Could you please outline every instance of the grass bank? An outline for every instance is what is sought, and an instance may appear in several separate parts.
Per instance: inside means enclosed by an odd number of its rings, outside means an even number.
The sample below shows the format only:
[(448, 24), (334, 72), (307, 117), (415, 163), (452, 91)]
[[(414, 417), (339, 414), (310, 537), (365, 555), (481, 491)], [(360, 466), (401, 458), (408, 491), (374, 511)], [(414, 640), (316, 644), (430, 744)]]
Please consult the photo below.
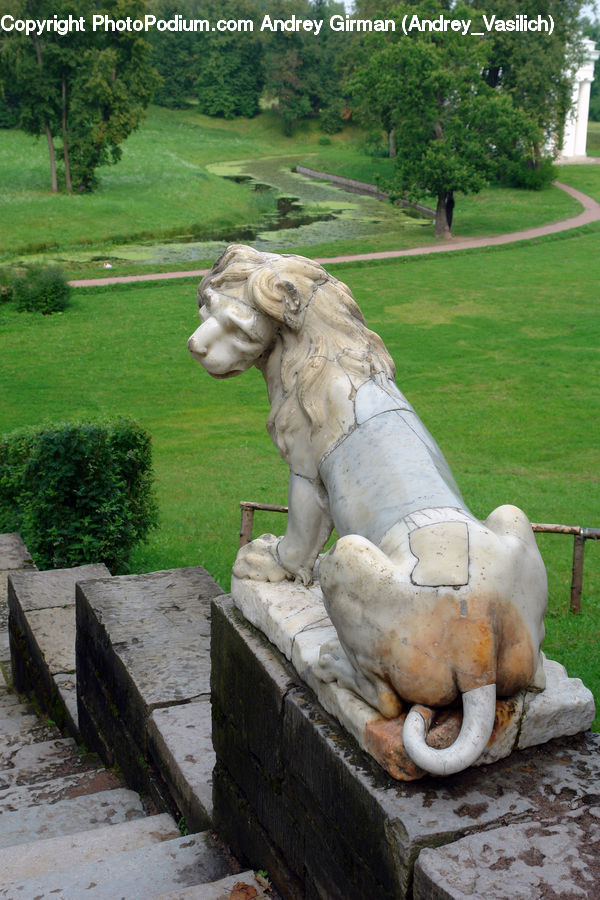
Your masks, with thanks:
[[(498, 505), (509, 501), (523, 507), (532, 521), (598, 526), (600, 453), (596, 427), (600, 412), (600, 384), (595, 376), (600, 335), (597, 309), (600, 278), (599, 228), (594, 226), (546, 241), (493, 249), (375, 263), (334, 266), (331, 270), (351, 287), (372, 327), (381, 333), (397, 364), (399, 383), (445, 451), (469, 506), (482, 518)], [(162, 522), (147, 544), (136, 551), (133, 563), (137, 572), (202, 563), (226, 589), (237, 544), (240, 499), (286, 503), (287, 471), (266, 434), (267, 400), (261, 376), (254, 370), (237, 379), (213, 382), (186, 352), (186, 339), (196, 326), (195, 281), (179, 281), (76, 291), (72, 308), (60, 316), (41, 317), (0, 306), (3, 352), (0, 364), (0, 402), (3, 431), (40, 422), (122, 413), (136, 417), (152, 434)], [(548, 569), (550, 588), (546, 649), (589, 685), (600, 700), (600, 674), (596, 650), (600, 636), (600, 546), (587, 543), (582, 615), (568, 614), (572, 540), (562, 536), (540, 536), (539, 543)], [(257, 531), (282, 532), (283, 519), (266, 515), (257, 520)]]

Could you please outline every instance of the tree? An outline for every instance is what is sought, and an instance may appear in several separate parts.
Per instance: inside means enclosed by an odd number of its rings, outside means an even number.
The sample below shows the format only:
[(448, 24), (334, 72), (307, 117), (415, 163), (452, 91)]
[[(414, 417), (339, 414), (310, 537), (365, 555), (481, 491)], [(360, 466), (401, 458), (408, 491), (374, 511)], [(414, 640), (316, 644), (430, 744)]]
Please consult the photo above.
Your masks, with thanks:
[[(152, 61), (159, 78), (153, 97), (153, 103), (172, 109), (187, 108), (189, 99), (193, 94), (199, 46), (198, 36), (192, 32), (171, 32), (154, 29), (148, 35), (152, 48)], [(168, 20), (179, 14), (191, 18), (206, 18), (198, 13), (197, 4), (193, 2), (174, 2), (174, 0), (158, 0), (149, 4), (149, 10), (159, 18)]]
[[(335, 118), (334, 112), (337, 107), (341, 113), (343, 105), (340, 88), (341, 76), (339, 64), (340, 56), (345, 43), (344, 34), (331, 34), (325, 24), (318, 35), (303, 30), (295, 32), (264, 31), (265, 95), (276, 101), (276, 108), (282, 121), (284, 133), (291, 135), (297, 121), (326, 112), (331, 128)], [(268, 5), (271, 19), (288, 19), (293, 15), (301, 19), (322, 19), (327, 23), (330, 15), (344, 13), (343, 4), (330, 0), (294, 0), (290, 3), (284, 0)]]
[[(62, 89), (63, 93), (62, 122), (63, 145), (69, 140), (74, 187), (86, 191), (97, 187), (96, 169), (102, 165), (114, 164), (122, 157), (121, 143), (137, 128), (152, 97), (156, 81), (156, 75), (150, 61), (150, 45), (140, 32), (121, 32), (114, 35), (101, 34), (100, 39), (86, 47), (77, 60), (70, 56), (68, 60), (71, 66), (62, 65)], [(122, 17), (143, 18), (145, 7), (143, 0), (113, 0), (102, 7), (110, 17)]]
[[(4, 70), (10, 73), (19, 104), (19, 126), (30, 134), (46, 136), (49, 150), (52, 191), (58, 191), (55, 140), (61, 139), (66, 189), (91, 190), (97, 185), (96, 172), (97, 166), (117, 162), (121, 154), (120, 145), (139, 124), (155, 87), (155, 74), (150, 64), (150, 47), (142, 32), (126, 31), (115, 33), (103, 29), (95, 32), (88, 26), (85, 31), (74, 29), (64, 36), (49, 30), (28, 37), (21, 33), (11, 32), (6, 36), (1, 52)], [(80, 17), (89, 22), (95, 9), (95, 0), (59, 0), (50, 7), (47, 0), (14, 0), (16, 17), (38, 19)], [(102, 9), (110, 18), (143, 18), (145, 7), (143, 0), (107, 0)]]
[[(58, 191), (58, 184), (54, 140), (60, 105), (51, 85), (54, 70), (51, 52), (46, 54), (46, 46), (36, 33), (27, 38), (14, 31), (5, 36), (0, 52), (3, 91), (5, 95), (12, 90), (13, 108), (18, 107), (17, 119), (20, 127), (28, 133), (38, 137), (44, 134), (47, 141), (50, 165), (51, 188), (54, 193)], [(14, 0), (8, 10), (16, 18), (36, 18), (45, 19), (51, 15), (50, 6), (43, 0), (37, 4), (29, 0), (23, 3)]]
[[(449, 238), (456, 193), (477, 193), (495, 176), (506, 162), (518, 160), (530, 150), (535, 131), (530, 120), (515, 107), (509, 95), (493, 90), (482, 77), (487, 61), (488, 43), (453, 32), (411, 32), (411, 36), (403, 36), (398, 24), (399, 35), (393, 40), (367, 42), (368, 57), (354, 73), (351, 84), (354, 92), (365, 103), (373, 96), (372, 106), (386, 131), (394, 131), (397, 152), (394, 178), (385, 186), (392, 196), (419, 199), (430, 193), (437, 199), (435, 229), (436, 236)], [(442, 12), (442, 4), (431, 2), (419, 6), (399, 7), (395, 17), (399, 24), (405, 13), (432, 20)], [(470, 18), (462, 7), (452, 7), (452, 18)]]
[[(544, 32), (491, 31), (491, 46), (485, 76), (491, 86), (510, 94), (514, 102), (538, 126), (538, 139), (534, 151), (536, 165), (547, 155), (556, 156), (562, 146), (565, 119), (572, 100), (572, 74), (580, 62), (581, 10), (584, 0), (526, 0), (519, 4), (518, 13), (534, 19), (540, 15), (547, 20), (551, 16), (554, 24), (552, 34)], [(515, 8), (511, 0), (489, 0), (484, 5), (487, 16), (494, 14), (500, 19), (514, 19)], [(479, 8), (481, 0), (474, 0), (469, 6)]]
[(271, 46), (265, 55), (266, 87), (266, 95), (276, 101), (276, 109), (282, 121), (284, 135), (291, 136), (296, 122), (310, 116), (312, 110), (307, 83), (304, 77), (307, 59), (302, 50), (301, 41), (297, 35), (285, 35), (275, 47)]
[[(231, 32), (227, 31), (208, 32), (202, 36), (202, 49), (195, 61), (195, 90), (198, 98), (199, 110), (207, 115), (233, 118), (239, 115), (251, 117), (257, 114), (264, 82), (263, 65), (263, 47), (259, 35), (253, 30)], [(211, 21), (235, 19), (260, 22), (259, 5), (255, 0), (204, 0), (203, 8), (205, 17)]]
[[(395, 33), (367, 34), (353, 33), (346, 52), (346, 88), (350, 92), (353, 117), (370, 131), (370, 142), (379, 145), (381, 129), (385, 132), (387, 141), (387, 153), (391, 159), (397, 156), (393, 119), (396, 107), (395, 73), (378, 64), (381, 60), (373, 60), (373, 54), (385, 53), (386, 49), (397, 40)], [(376, 18), (395, 19), (399, 28), (396, 0), (356, 0), (356, 18), (369, 20)]]

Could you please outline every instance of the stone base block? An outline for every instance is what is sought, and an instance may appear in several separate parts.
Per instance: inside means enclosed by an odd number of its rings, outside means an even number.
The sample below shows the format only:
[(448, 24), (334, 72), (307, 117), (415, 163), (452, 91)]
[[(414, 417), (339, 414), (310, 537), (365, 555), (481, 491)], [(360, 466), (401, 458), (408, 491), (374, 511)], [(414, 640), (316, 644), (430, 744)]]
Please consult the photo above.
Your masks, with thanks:
[(13, 572), (8, 579), (9, 633), (14, 685), (17, 690), (35, 695), (41, 707), (62, 728), (67, 728), (71, 734), (78, 737), (78, 724), (75, 697), (75, 590), (77, 582), (97, 578), (110, 578), (110, 572), (102, 563), (40, 572), (36, 570)]
[(210, 828), (212, 820), (212, 774), (215, 762), (211, 733), (211, 703), (207, 696), (199, 700), (181, 705), (157, 709), (151, 715), (148, 726), (148, 738), (151, 756), (158, 764), (169, 789), (191, 832), (198, 832)]
[(213, 776), (214, 826), (239, 859), (267, 871), (284, 897), (377, 900), (411, 896), (415, 861), (423, 848), (453, 844), (473, 832), (489, 832), (509, 825), (549, 821), (568, 824), (576, 813), (588, 817), (600, 774), (600, 738), (589, 734), (553, 741), (444, 779), (425, 778), (407, 783), (392, 779), (322, 707), (285, 657), (234, 606), (229, 596), (213, 601), (212, 624), (212, 674), (213, 742), (218, 760)]
[(8, 632), (7, 580), (9, 574), (21, 570), (35, 570), (36, 567), (22, 539), (18, 533), (0, 534), (0, 662), (8, 663), (10, 655)]
[[(336, 682), (325, 684), (314, 672), (322, 644), (337, 640), (335, 629), (326, 612), (320, 587), (316, 582), (310, 588), (287, 582), (274, 584), (233, 577), (232, 594), (236, 605), (250, 622), (263, 632), (293, 665), (296, 671), (315, 693), (321, 705), (339, 721), (365, 751), (371, 754), (391, 776), (400, 780), (414, 780), (424, 775), (403, 750), (402, 732), (407, 710), (396, 719), (385, 719), (372, 707)], [(578, 678), (569, 678), (563, 666), (553, 660), (544, 660), (547, 687), (543, 692), (523, 691), (511, 698), (497, 701), (495, 725), (489, 744), (474, 765), (484, 765), (505, 757), (515, 750), (542, 743), (554, 738), (589, 730), (595, 715), (593, 695)], [(457, 737), (462, 721), (462, 711), (449, 709), (438, 714), (428, 735), (428, 743), (435, 747), (448, 747)]]
[(189, 830), (206, 829), (211, 818), (210, 780), (215, 758), (210, 743), (210, 601), (223, 592), (202, 567), (194, 567), (133, 576), (120, 576), (79, 585), (77, 592), (77, 689), (81, 733), (88, 746), (98, 751), (108, 765), (119, 764), (130, 786), (149, 795), (160, 809), (168, 809), (180, 819), (182, 815)]

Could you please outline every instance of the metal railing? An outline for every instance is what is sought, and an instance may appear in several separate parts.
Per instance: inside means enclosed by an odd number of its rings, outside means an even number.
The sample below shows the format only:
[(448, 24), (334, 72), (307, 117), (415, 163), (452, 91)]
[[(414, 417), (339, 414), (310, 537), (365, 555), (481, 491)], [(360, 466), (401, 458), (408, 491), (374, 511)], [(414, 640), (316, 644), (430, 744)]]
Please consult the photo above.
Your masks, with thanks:
[(259, 510), (284, 513), (288, 513), (288, 507), (261, 503), (249, 501), (240, 501), (241, 511), (241, 522), (239, 548), (252, 541), (253, 518), (255, 510)]
[(574, 539), (570, 601), (570, 611), (576, 613), (581, 612), (581, 603), (583, 583), (584, 553), (586, 540), (600, 540), (600, 528), (586, 528), (579, 526), (572, 526), (557, 524), (544, 524), (532, 523), (533, 532), (572, 535)]
[[(574, 539), (571, 589), (570, 598), (570, 611), (576, 613), (581, 612), (581, 603), (583, 583), (585, 540), (600, 540), (600, 528), (588, 528), (557, 524), (547, 524), (531, 523), (533, 531), (537, 533), (559, 534), (572, 535)], [(252, 535), (254, 514), (255, 510), (284, 513), (288, 512), (288, 506), (267, 504), (250, 501), (241, 501), (241, 522), (239, 546), (243, 546), (252, 540)]]

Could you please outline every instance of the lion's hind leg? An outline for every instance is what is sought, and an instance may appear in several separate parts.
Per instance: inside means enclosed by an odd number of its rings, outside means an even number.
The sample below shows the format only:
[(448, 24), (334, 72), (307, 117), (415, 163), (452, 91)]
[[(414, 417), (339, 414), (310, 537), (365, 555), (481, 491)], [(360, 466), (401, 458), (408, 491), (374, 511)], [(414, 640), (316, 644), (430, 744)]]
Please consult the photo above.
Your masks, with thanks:
[(323, 682), (330, 683), (335, 681), (342, 687), (351, 691), (363, 699), (371, 706), (375, 708), (386, 718), (395, 718), (402, 712), (402, 703), (394, 690), (382, 679), (373, 673), (369, 673), (369, 677), (352, 663), (336, 637), (321, 646), (319, 660), (314, 672)]
[(377, 686), (377, 708), (388, 717), (393, 706), (398, 708), (402, 700), (433, 705), (445, 705), (455, 699), (458, 691), (452, 653), (448, 654), (448, 640), (454, 618), (458, 615), (459, 603), (453, 588), (422, 587), (411, 582), (410, 573), (415, 563), (415, 557), (393, 561), (379, 548), (363, 536), (344, 535), (321, 560), (319, 573), (325, 606), (352, 667)]
[[(334, 546), (320, 561), (319, 576), (326, 608), (339, 638), (339, 649), (329, 646), (322, 648), (320, 666), (324, 680), (334, 680), (358, 694), (387, 718), (398, 716), (402, 710), (402, 701), (390, 679), (392, 659), (388, 630), (394, 631), (394, 621), (398, 613), (396, 605), (398, 594), (396, 581), (397, 569), (383, 552), (367, 539), (358, 535), (346, 535), (338, 540)], [(390, 588), (393, 595), (393, 607), (390, 611)]]

